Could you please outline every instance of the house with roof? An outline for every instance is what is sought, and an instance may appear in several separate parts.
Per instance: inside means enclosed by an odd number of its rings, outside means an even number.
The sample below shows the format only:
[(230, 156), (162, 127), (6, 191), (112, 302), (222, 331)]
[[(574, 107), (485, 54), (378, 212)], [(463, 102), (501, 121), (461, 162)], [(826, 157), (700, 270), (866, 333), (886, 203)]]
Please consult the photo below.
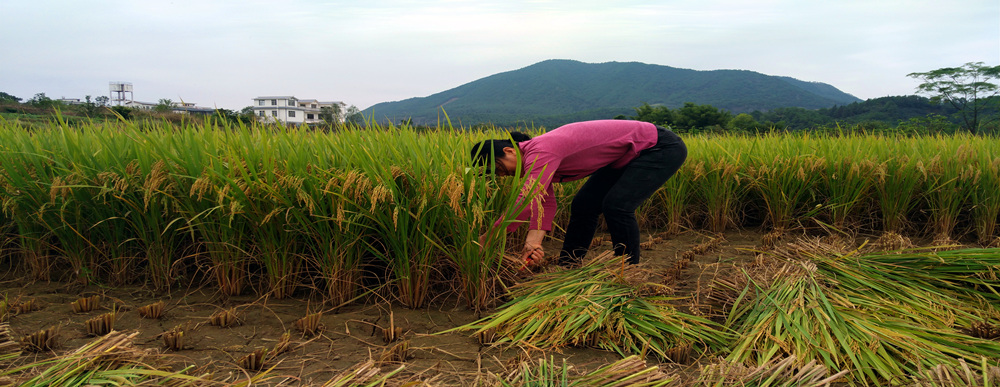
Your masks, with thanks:
[(346, 105), (342, 102), (324, 102), (313, 99), (300, 99), (293, 96), (260, 96), (253, 99), (253, 111), (260, 121), (278, 121), (290, 124), (304, 124), (322, 123), (323, 121), (320, 114), (324, 108), (332, 108), (336, 105), (342, 111)]
[[(170, 111), (174, 113), (185, 114), (214, 114), (215, 108), (199, 107), (194, 103), (188, 102), (172, 102), (170, 104)], [(122, 105), (137, 110), (154, 111), (159, 105), (159, 103), (144, 102), (133, 100), (129, 100)]]

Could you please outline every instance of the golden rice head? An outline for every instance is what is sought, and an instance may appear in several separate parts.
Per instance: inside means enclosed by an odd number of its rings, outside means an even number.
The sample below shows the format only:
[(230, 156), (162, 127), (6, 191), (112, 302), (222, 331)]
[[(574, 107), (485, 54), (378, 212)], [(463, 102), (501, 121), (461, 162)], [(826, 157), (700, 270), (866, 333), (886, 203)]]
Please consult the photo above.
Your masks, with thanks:
[(152, 165), (151, 170), (143, 184), (143, 194), (144, 206), (148, 207), (153, 196), (157, 191), (166, 190), (173, 186), (169, 177), (169, 170), (166, 162), (162, 160), (158, 160)]
[(448, 205), (457, 216), (462, 217), (464, 216), (464, 210), (462, 204), (462, 199), (465, 193), (465, 190), (463, 180), (459, 178), (457, 174), (451, 173), (441, 185), (439, 192), (439, 197), (447, 199)]
[(206, 195), (214, 191), (214, 187), (208, 174), (204, 174), (201, 176), (192, 183), (189, 193), (189, 197), (195, 197), (199, 200), (203, 200)]
[(372, 189), (371, 193), (370, 202), (370, 212), (375, 212), (375, 210), (380, 203), (391, 201), (392, 197), (392, 192), (388, 188), (383, 185), (378, 185)]

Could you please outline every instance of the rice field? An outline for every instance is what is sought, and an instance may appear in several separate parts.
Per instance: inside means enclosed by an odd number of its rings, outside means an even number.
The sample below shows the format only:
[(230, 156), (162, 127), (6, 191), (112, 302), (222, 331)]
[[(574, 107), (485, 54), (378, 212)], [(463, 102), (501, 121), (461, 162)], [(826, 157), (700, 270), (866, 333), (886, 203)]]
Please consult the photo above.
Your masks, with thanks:
[[(679, 172), (639, 212), (640, 226), (647, 230), (650, 244), (694, 236), (700, 241), (669, 267), (644, 267), (634, 274), (604, 255), (578, 271), (545, 270), (532, 278), (507, 252), (507, 239), (495, 234), (486, 247), (476, 242), (495, 220), (517, 212), (520, 185), (516, 178), (494, 179), (469, 169), (469, 147), (478, 140), (504, 136), (500, 130), (416, 130), (408, 127), (348, 128), (334, 132), (270, 126), (235, 126), (207, 121), (174, 124), (154, 121), (109, 123), (70, 128), (58, 122), (43, 130), (0, 121), (1, 262), (12, 284), (54, 283), (81, 295), (94, 289), (139, 289), (161, 295), (207, 291), (206, 310), (233, 308), (235, 300), (288, 300), (307, 303), (294, 325), (301, 338), (317, 336), (322, 318), (348, 308), (393, 305), (418, 313), (456, 302), (476, 317), (439, 329), (475, 337), (493, 347), (542, 350), (481, 385), (531, 385), (531, 380), (569, 378), (569, 367), (544, 355), (563, 348), (598, 348), (618, 356), (623, 363), (604, 363), (604, 374), (621, 376), (597, 382), (600, 373), (575, 376), (585, 385), (674, 385), (701, 376), (700, 385), (733, 385), (733, 374), (761, 385), (814, 385), (833, 382), (857, 385), (994, 385), (1000, 382), (1000, 295), (996, 281), (1000, 268), (1000, 141), (992, 137), (774, 134), (763, 136), (686, 136), (690, 156)], [(677, 291), (688, 261), (745, 229), (760, 237), (744, 249), (747, 259), (718, 257), (729, 269), (700, 287), (698, 296)], [(397, 329), (382, 318), (372, 325), (384, 330), (385, 353), (370, 356), (374, 364), (406, 365)], [(265, 379), (279, 346), (232, 360), (234, 368)], [(124, 338), (107, 336), (116, 317), (96, 315), (84, 325), (109, 348), (130, 348)], [(0, 315), (14, 323), (32, 311), (22, 305), (28, 296), (10, 286), (3, 297)], [(557, 224), (565, 224), (576, 184), (557, 185)], [(9, 367), (4, 377), (38, 377), (43, 367), (14, 356), (1, 361), (33, 367)], [(193, 383), (209, 383), (190, 374), (172, 376), (153, 366), (135, 374), (136, 381), (177, 376)], [(359, 372), (371, 374), (373, 382), (392, 380), (394, 367), (359, 364)], [(43, 334), (30, 340), (36, 350), (73, 359)], [(656, 368), (655, 364), (700, 364), (700, 369), (675, 375)], [(167, 349), (193, 328), (162, 327)], [(239, 317), (213, 314), (205, 320), (225, 326)], [(558, 249), (559, 229), (548, 252)], [(941, 384), (964, 377), (967, 384)], [(97, 311), (120, 312), (106, 304)], [(627, 375), (649, 375), (627, 382)]]

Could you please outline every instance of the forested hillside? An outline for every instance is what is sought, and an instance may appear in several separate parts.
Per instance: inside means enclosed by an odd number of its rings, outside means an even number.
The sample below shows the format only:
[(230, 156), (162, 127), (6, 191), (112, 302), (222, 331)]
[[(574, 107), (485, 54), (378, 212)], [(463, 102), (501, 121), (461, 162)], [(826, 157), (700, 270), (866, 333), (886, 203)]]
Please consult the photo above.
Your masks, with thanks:
[(644, 103), (672, 108), (680, 107), (688, 102), (711, 105), (735, 113), (771, 110), (784, 107), (815, 109), (849, 104), (860, 100), (829, 85), (741, 70), (699, 71), (633, 62), (616, 62), (593, 64), (569, 60), (548, 60), (517, 70), (493, 75), (431, 96), (378, 104), (364, 110), (365, 115), (380, 121), (398, 122), (409, 120), (415, 124), (435, 125), (444, 118), (443, 111), (454, 121), (465, 124), (490, 123), (501, 125), (528, 124), (551, 126), (578, 120), (607, 118), (634, 113), (634, 108)]

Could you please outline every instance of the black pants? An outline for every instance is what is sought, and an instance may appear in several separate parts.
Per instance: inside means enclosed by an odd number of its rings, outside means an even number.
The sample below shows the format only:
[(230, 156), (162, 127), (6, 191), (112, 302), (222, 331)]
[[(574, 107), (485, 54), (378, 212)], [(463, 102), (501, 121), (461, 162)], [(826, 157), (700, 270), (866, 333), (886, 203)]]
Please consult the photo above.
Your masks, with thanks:
[(640, 260), (640, 234), (635, 215), (636, 209), (669, 179), (680, 168), (687, 156), (687, 147), (674, 132), (658, 126), (658, 140), (655, 146), (640, 152), (639, 156), (621, 169), (603, 168), (594, 173), (580, 189), (572, 201), (570, 219), (559, 261), (560, 265), (569, 266), (579, 264), (588, 251), (599, 222), (599, 216), (603, 214), (610, 233), (616, 255), (627, 255), (627, 263), (636, 264)]

